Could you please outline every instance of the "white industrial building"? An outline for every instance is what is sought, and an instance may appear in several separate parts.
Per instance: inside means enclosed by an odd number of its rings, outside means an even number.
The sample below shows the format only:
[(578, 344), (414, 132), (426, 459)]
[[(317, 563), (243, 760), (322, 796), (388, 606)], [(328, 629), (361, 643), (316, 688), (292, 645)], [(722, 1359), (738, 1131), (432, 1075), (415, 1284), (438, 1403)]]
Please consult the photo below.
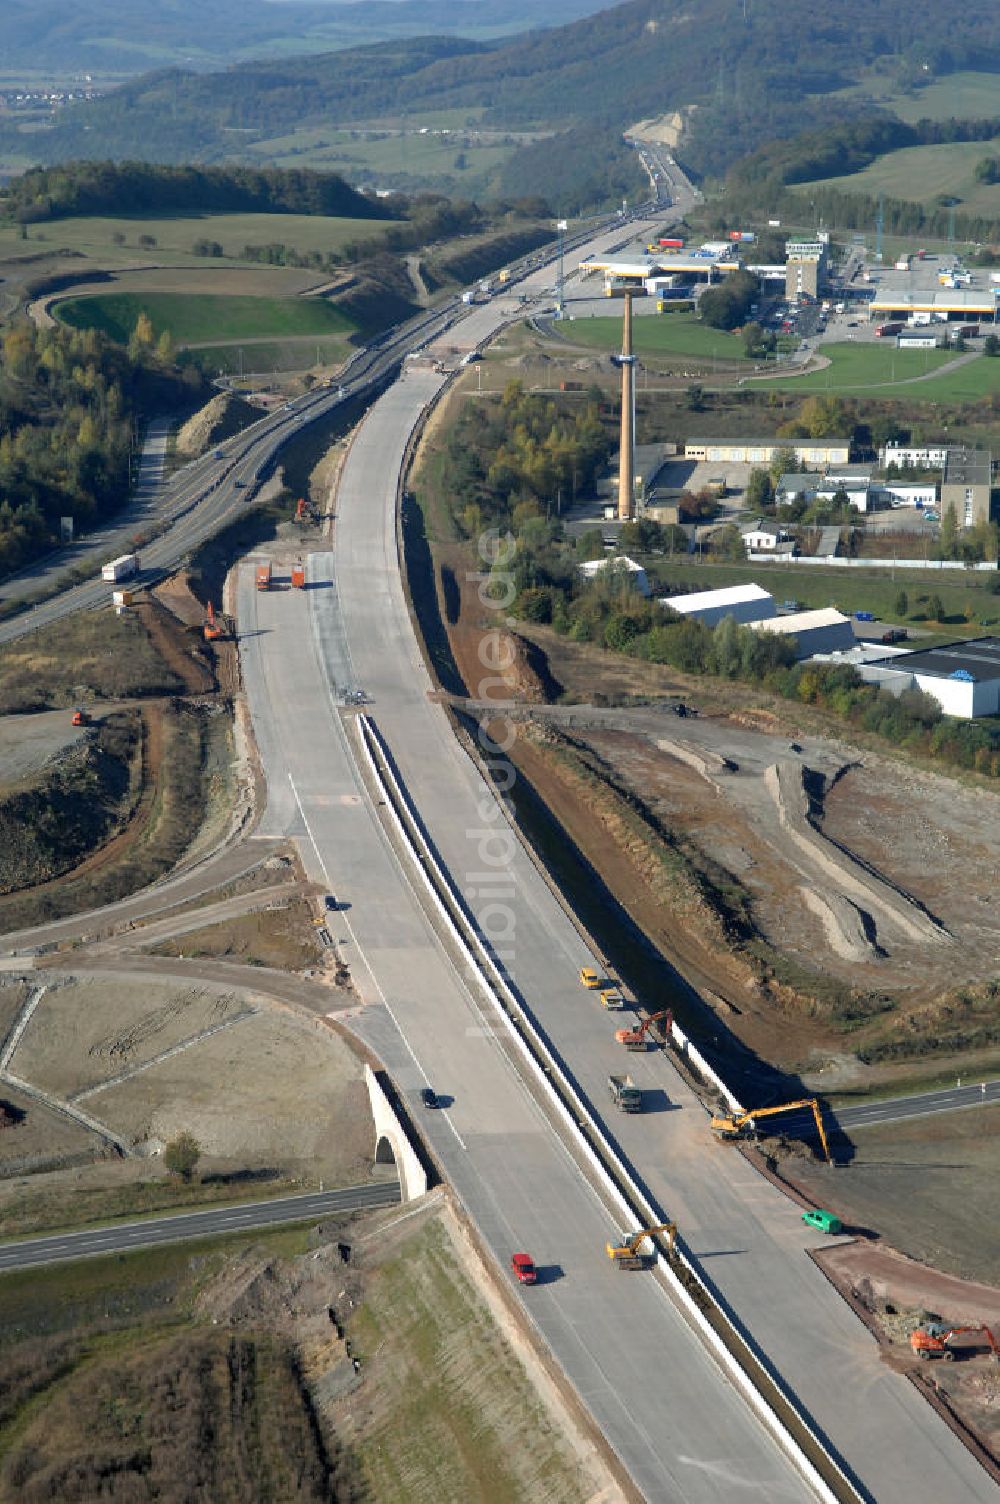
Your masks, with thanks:
[(768, 464), (778, 451), (792, 451), (798, 463), (805, 465), (844, 465), (849, 461), (849, 440), (831, 438), (816, 440), (769, 438), (735, 439), (686, 439), (684, 447), (684, 458), (714, 462), (729, 461), (762, 465)]
[(652, 594), (645, 569), (635, 561), (624, 555), (612, 555), (607, 557), (584, 562), (578, 568), (586, 580), (592, 580), (602, 574), (609, 572), (627, 579), (630, 586), (643, 596), (648, 597)]
[(893, 508), (908, 506), (917, 508), (932, 507), (936, 504), (938, 497), (938, 488), (935, 482), (899, 482), (887, 480), (879, 483), (879, 490)]
[(776, 608), (773, 596), (753, 582), (714, 590), (660, 598), (657, 603), (688, 619), (698, 620), (707, 627), (713, 627), (726, 617), (732, 617), (737, 623), (754, 624), (764, 619), (774, 617)]
[(1000, 637), (982, 637), (880, 659), (859, 667), (863, 678), (897, 695), (908, 689), (919, 689), (936, 700), (944, 713), (958, 718), (969, 719), (1000, 714)]
[(910, 445), (888, 444), (879, 450), (879, 463), (884, 469), (893, 464), (899, 467), (910, 466), (914, 468), (939, 469), (944, 467), (949, 446), (944, 444), (932, 445)]
[(829, 653), (851, 647), (855, 641), (851, 620), (835, 608), (829, 607), (796, 613), (748, 623), (752, 630), (772, 632), (783, 636), (794, 637), (796, 641), (796, 657), (801, 660), (819, 653)]

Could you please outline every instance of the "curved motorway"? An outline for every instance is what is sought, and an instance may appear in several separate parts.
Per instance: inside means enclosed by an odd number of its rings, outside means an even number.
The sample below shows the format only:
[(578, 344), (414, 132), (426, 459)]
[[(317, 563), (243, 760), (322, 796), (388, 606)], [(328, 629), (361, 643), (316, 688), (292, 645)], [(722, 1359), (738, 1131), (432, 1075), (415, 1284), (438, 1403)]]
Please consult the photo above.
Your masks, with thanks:
[[(509, 971), (527, 1007), (596, 1111), (604, 1111), (607, 1073), (622, 1065), (606, 1014), (580, 993), (577, 967), (593, 963), (579, 933), (517, 840), (505, 841), (506, 815), (436, 704), (406, 608), (396, 552), (395, 500), (403, 453), (412, 428), (444, 382), (439, 375), (410, 371), (378, 400), (358, 432), (339, 482), (336, 554), (312, 556), (309, 591), (256, 596), (248, 574), (242, 581), (238, 613), (244, 630), (258, 627), (243, 651), (246, 683), (269, 786), (268, 832), (298, 832), (315, 873), (351, 905), (338, 934), (366, 1006), (356, 1024), (409, 1095), (427, 1080), (454, 1099), (450, 1111), (426, 1125), (435, 1153), (500, 1260), (520, 1243), (560, 1275), (527, 1298), (525, 1305), (643, 1492), (649, 1499), (795, 1498), (803, 1492), (763, 1433), (734, 1414), (734, 1395), (649, 1280), (628, 1280), (602, 1266), (607, 1218), (503, 1061), (488, 1021), (448, 961), (401, 873), (354, 768), (336, 706), (349, 686), (364, 686), (374, 718), (445, 867), (484, 926), (491, 887), (510, 918)], [(712, 1142), (703, 1108), (662, 1054), (629, 1058), (630, 1071), (671, 1110), (616, 1117), (610, 1127), (653, 1202), (678, 1221), (686, 1246), (721, 1301), (868, 1497), (882, 1504), (983, 1503), (996, 1497), (992, 1481), (906, 1380), (882, 1365), (875, 1342), (807, 1254), (822, 1241), (803, 1227), (796, 1208), (736, 1153)], [(502, 322), (505, 310), (492, 304), (470, 314), (467, 342), (477, 343)], [(542, 294), (551, 283), (542, 273), (528, 284)]]
[[(689, 1504), (812, 1498), (813, 1494), (721, 1373), (654, 1280), (620, 1274), (603, 1255), (604, 1240), (621, 1231), (494, 1036), (494, 1028), (415, 896), (355, 766), (338, 706), (348, 686), (362, 685), (373, 698), (372, 713), (451, 878), (485, 926), (484, 889), (499, 885), (512, 928), (509, 972), (528, 1009), (597, 1113), (605, 1108), (607, 1072), (622, 1065), (606, 1015), (580, 994), (576, 968), (592, 962), (579, 933), (506, 823), (491, 787), (456, 741), (444, 710), (427, 699), (430, 684), (406, 609), (396, 552), (395, 493), (407, 439), (445, 378), (411, 370), (374, 404), (353, 443), (339, 483), (337, 554), (312, 556), (308, 591), (255, 592), (249, 570), (240, 574), (239, 607), (244, 675), (269, 790), (262, 834), (297, 835), (310, 871), (349, 903), (335, 929), (365, 1005), (356, 1024), (411, 1099), (427, 1081), (452, 1100), (446, 1111), (426, 1117), (427, 1137), (446, 1174), (502, 1264), (515, 1246), (527, 1246), (546, 1275), (524, 1306), (645, 1498)], [(738, 1155), (711, 1142), (701, 1105), (659, 1052), (628, 1061), (640, 1084), (672, 1109), (615, 1119), (612, 1130), (651, 1200), (679, 1222), (687, 1249), (742, 1330), (858, 1482), (861, 1495), (885, 1504), (983, 1504), (996, 1498), (994, 1484), (906, 1381), (881, 1365), (874, 1342), (807, 1255), (813, 1240), (789, 1203)], [(244, 504), (236, 479), (253, 484), (288, 435), (342, 399), (321, 391), (232, 441), (223, 460), (206, 459), (174, 481), (176, 514), (167, 533), (144, 552), (144, 565), (167, 569)], [(449, 307), (347, 376), (345, 395), (383, 379), (410, 349), (463, 315)], [(0, 639), (105, 597), (95, 581), (0, 629)], [(519, 310), (502, 298), (463, 317), (460, 343), (475, 346)], [(551, 297), (552, 273), (541, 270), (521, 284), (530, 296)], [(619, 225), (586, 248), (595, 254), (623, 233)]]

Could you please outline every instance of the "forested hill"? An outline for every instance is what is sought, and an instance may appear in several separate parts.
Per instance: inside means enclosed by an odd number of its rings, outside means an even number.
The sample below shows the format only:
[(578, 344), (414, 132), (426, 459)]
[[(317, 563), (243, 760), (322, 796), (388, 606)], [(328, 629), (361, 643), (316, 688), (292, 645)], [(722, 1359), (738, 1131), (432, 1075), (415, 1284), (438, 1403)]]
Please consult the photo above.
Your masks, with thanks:
[(601, 0), (546, 0), (542, 18), (536, 0), (279, 0), (118, 0), (3, 0), (3, 25), (0, 34), (0, 65), (8, 77), (28, 69), (33, 78), (44, 72), (134, 75), (147, 71), (152, 63), (211, 69), (256, 57), (315, 53), (418, 35), (443, 34), (479, 38), (512, 34), (540, 24), (559, 25), (602, 8)]
[(745, 22), (743, 0), (630, 0), (624, 4), (555, 29), (524, 34), (512, 42), (486, 44), (439, 38), (405, 41), (306, 58), (245, 64), (211, 76), (169, 70), (141, 78), (102, 100), (64, 111), (55, 130), (30, 137), (34, 159), (49, 162), (79, 156), (217, 160), (238, 155), (240, 148), (311, 122), (327, 125), (440, 108), (483, 108), (483, 124), (503, 128), (586, 127), (617, 131), (639, 119), (696, 104), (686, 158), (697, 170), (718, 171), (771, 136), (786, 136), (849, 111), (848, 102), (816, 99), (847, 84), (874, 58), (889, 58), (900, 75), (925, 78), (969, 65), (1000, 69), (1000, 31), (995, 24), (996, 6), (943, 7), (938, 0), (843, 0), (821, 8), (811, 0), (751, 0)]

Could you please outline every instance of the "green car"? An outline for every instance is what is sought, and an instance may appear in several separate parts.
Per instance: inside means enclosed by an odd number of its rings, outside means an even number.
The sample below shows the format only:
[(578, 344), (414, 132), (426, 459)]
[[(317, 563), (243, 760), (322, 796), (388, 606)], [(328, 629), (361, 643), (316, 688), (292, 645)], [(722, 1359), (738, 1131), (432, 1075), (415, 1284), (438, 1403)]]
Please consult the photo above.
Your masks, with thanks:
[(814, 1209), (803, 1213), (802, 1218), (803, 1222), (810, 1226), (829, 1234), (838, 1234), (844, 1229), (840, 1218), (830, 1211), (821, 1209)]

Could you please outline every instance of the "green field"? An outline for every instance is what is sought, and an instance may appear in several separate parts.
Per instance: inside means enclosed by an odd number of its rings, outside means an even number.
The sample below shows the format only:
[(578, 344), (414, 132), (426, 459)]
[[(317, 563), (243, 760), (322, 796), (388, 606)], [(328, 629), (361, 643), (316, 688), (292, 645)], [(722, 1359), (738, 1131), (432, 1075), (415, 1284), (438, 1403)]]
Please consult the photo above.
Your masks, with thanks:
[(809, 97), (816, 99), (857, 101), (864, 106), (875, 102), (908, 123), (915, 123), (924, 118), (933, 120), (994, 118), (999, 112), (1000, 74), (974, 71), (965, 71), (947, 75), (922, 87), (900, 92), (894, 78), (871, 69), (864, 71), (860, 81), (827, 95)]
[[(753, 582), (764, 585), (778, 600), (797, 599), (806, 610), (835, 606), (846, 614), (870, 609), (880, 621), (911, 623), (926, 609), (919, 597), (939, 596), (945, 609), (947, 632), (932, 628), (933, 636), (916, 638), (917, 645), (981, 634), (981, 627), (967, 623), (965, 613), (970, 606), (975, 617), (994, 623), (1000, 622), (1000, 599), (989, 588), (998, 581), (996, 574), (967, 572), (961, 569), (926, 572), (907, 568), (892, 572), (891, 566), (871, 570), (752, 563), (718, 564), (687, 559), (669, 560), (643, 555), (642, 561), (661, 584), (684, 585), (703, 590)], [(894, 607), (901, 590), (906, 593), (909, 605), (907, 617), (901, 618)]]
[(761, 380), (760, 385), (768, 388), (808, 392), (823, 391), (908, 397), (914, 400), (946, 400), (954, 392), (956, 401), (963, 387), (979, 388), (978, 395), (1000, 388), (1000, 362), (980, 357), (940, 378), (921, 379), (927, 374), (957, 358), (954, 351), (940, 350), (900, 351), (891, 340), (887, 346), (860, 342), (823, 345), (820, 352), (832, 362), (825, 369), (798, 376)]
[(287, 340), (265, 340), (255, 339), (243, 344), (212, 344), (184, 351), (181, 356), (181, 364), (198, 366), (210, 378), (222, 374), (231, 375), (273, 373), (300, 371), (316, 366), (339, 366), (352, 350), (348, 338), (319, 336), (294, 338)]
[[(484, 182), (512, 156), (516, 146), (495, 141), (481, 141), (460, 128), (447, 127), (448, 135), (434, 133), (441, 127), (429, 127), (426, 135), (410, 127), (407, 132), (306, 127), (288, 135), (255, 142), (246, 154), (265, 165), (281, 167), (305, 167), (356, 174), (372, 174), (390, 180), (400, 177), (466, 186)], [(460, 153), (465, 165), (455, 165)]]
[[(206, 214), (186, 216), (112, 216), (74, 217), (28, 226), (26, 245), (20, 238), (20, 230), (12, 226), (0, 229), (0, 256), (43, 247), (75, 250), (104, 257), (110, 252), (134, 261), (137, 249), (150, 261), (162, 256), (191, 258), (193, 245), (200, 239), (220, 242), (227, 259), (240, 259), (246, 246), (260, 247), (280, 242), (302, 253), (338, 251), (346, 242), (380, 238), (389, 221), (289, 214), (240, 213)], [(153, 237), (155, 247), (139, 247), (139, 236)], [(116, 244), (115, 235), (125, 235), (124, 245)]]
[(56, 318), (76, 328), (98, 328), (118, 342), (127, 342), (142, 311), (148, 315), (156, 336), (167, 330), (177, 345), (220, 343), (272, 337), (294, 337), (349, 336), (356, 327), (346, 315), (320, 298), (279, 299), (275, 298), (208, 295), (110, 293), (62, 300), (52, 307)]
[[(746, 364), (741, 337), (709, 327), (691, 314), (655, 315), (636, 316), (633, 322), (633, 347), (638, 354), (692, 356), (737, 361)], [(609, 351), (621, 349), (622, 317), (620, 312), (615, 316), (576, 319), (560, 326), (560, 335), (572, 343)], [(620, 310), (621, 304), (609, 299), (609, 306)]]
[[(988, 185), (975, 181), (974, 168), (986, 156), (1000, 156), (1000, 137), (992, 141), (958, 142), (941, 145), (910, 147), (887, 153), (857, 173), (793, 185), (795, 191), (808, 195), (817, 191), (831, 189), (874, 196), (881, 192), (890, 197), (930, 204), (943, 194), (958, 200), (962, 212), (1000, 217), (1000, 184)], [(1000, 106), (1000, 101), (995, 101), (994, 114)]]

